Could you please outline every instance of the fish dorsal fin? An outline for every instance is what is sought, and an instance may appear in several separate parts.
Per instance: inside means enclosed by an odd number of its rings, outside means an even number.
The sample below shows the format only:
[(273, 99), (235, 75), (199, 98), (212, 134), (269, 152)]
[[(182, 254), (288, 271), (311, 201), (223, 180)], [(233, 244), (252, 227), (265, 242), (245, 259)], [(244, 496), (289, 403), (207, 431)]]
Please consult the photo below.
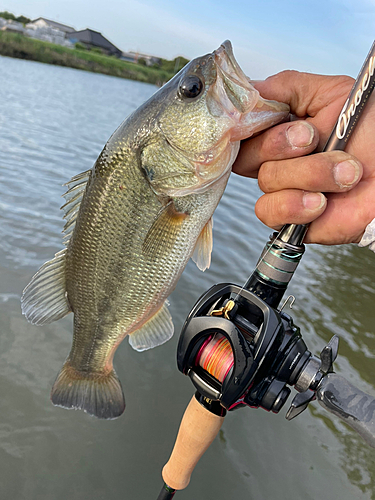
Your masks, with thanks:
[(200, 270), (204, 271), (210, 267), (211, 261), (211, 256), (213, 245), (213, 238), (212, 233), (213, 221), (212, 216), (202, 230), (197, 240), (192, 259)]
[[(61, 318), (70, 312), (71, 308), (67, 297), (65, 279), (65, 262), (66, 250), (64, 249), (56, 254), (52, 260), (46, 262), (33, 277), (23, 293), (21, 301), (22, 305), (22, 312), (31, 323), (39, 325), (50, 323)], [(77, 175), (64, 185), (69, 186), (64, 196), (67, 202), (61, 207), (65, 213), (64, 217), (66, 221), (64, 228), (64, 242), (67, 246), (74, 229), (81, 201), (92, 170), (87, 171)]]
[(172, 337), (174, 330), (172, 319), (167, 306), (167, 302), (165, 302), (161, 308), (140, 328), (129, 335), (129, 343), (134, 349), (140, 352), (160, 345), (168, 341)]
[(142, 249), (144, 254), (150, 259), (154, 260), (158, 258), (161, 254), (165, 254), (173, 249), (176, 239), (181, 230), (181, 227), (188, 214), (183, 212), (178, 212), (175, 207), (173, 200), (170, 200), (159, 212), (145, 238)]
[(68, 189), (64, 195), (66, 202), (61, 208), (64, 212), (64, 218), (66, 221), (63, 231), (65, 233), (64, 238), (64, 244), (67, 246), (73, 232), (76, 222), (81, 202), (89, 179), (92, 171), (91, 169), (74, 176), (71, 180), (64, 184), (64, 186), (68, 186)]
[(33, 324), (41, 325), (46, 324), (59, 319), (68, 314), (71, 310), (67, 297), (65, 283), (65, 249), (56, 254), (52, 260), (46, 262), (33, 277), (23, 293), (21, 301), (23, 314), (26, 316), (27, 320)]

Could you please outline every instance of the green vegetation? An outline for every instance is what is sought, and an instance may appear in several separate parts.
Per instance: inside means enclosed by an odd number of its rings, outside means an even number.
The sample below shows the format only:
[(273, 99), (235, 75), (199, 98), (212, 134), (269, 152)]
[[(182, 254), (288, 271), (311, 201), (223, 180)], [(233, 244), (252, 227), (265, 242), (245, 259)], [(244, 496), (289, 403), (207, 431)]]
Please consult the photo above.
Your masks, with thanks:
[[(154, 67), (149, 67), (133, 63), (120, 60), (116, 58), (77, 48), (72, 49), (39, 40), (29, 38), (23, 35), (0, 31), (0, 55), (36, 61), (63, 66), (125, 78), (160, 85), (169, 80), (175, 73), (176, 61), (165, 61), (171, 65), (162, 64)], [(185, 61), (183, 58), (176, 58)]]
[(75, 43), (75, 48), (78, 50), (86, 50), (86, 48), (82, 43), (78, 42)]
[(1, 12), (0, 13), (0, 17), (1, 17), (5, 19), (14, 20), (20, 22), (24, 24), (31, 22), (32, 21), (28, 18), (22, 15), (17, 17), (13, 14), (9, 12), (5, 11)]
[(173, 60), (169, 60), (161, 59), (161, 63), (158, 65), (154, 65), (165, 71), (169, 73), (175, 74), (183, 68), (189, 61), (189, 60), (181, 56), (178, 57), (177, 57)]

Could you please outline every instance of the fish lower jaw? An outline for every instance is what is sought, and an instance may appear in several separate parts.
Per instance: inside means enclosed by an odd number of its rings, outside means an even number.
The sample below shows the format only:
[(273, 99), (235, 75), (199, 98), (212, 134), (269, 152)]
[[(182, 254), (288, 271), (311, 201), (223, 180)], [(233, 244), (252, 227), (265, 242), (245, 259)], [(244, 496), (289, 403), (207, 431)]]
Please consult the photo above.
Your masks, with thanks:
[(268, 111), (262, 115), (264, 116), (256, 116), (256, 114), (249, 113), (249, 115), (243, 115), (237, 126), (232, 130), (232, 141), (241, 141), (249, 138), (255, 134), (271, 127), (287, 119), (290, 111), (282, 111), (276, 112), (272, 111)]

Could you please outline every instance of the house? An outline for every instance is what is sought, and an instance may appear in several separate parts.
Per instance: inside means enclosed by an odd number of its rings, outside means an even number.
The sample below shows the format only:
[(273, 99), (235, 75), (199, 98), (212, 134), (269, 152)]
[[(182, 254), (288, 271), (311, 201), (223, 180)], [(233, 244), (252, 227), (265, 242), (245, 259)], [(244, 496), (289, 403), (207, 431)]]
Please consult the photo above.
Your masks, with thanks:
[(161, 60), (161, 58), (156, 56), (154, 56), (147, 54), (134, 51), (129, 51), (128, 53), (129, 57), (133, 58), (134, 62), (138, 62), (141, 58), (145, 61), (147, 66), (151, 66), (155, 64), (160, 64)]
[(58, 30), (67, 34), (75, 31), (76, 30), (72, 27), (41, 17), (40, 17), (36, 19), (25, 25), (26, 29), (35, 29), (33, 30), (42, 29), (46, 29), (46, 28)]
[(69, 42), (67, 38), (68, 34), (76, 30), (72, 27), (53, 21), (49, 20), (45, 18), (39, 18), (26, 24), (26, 29), (25, 34), (29, 37), (56, 44), (69, 47), (73, 47), (73, 44)]
[(136, 57), (135, 57), (134, 53), (131, 53), (123, 51), (120, 57), (120, 59), (124, 60), (124, 61), (136, 63), (137, 61)]
[(69, 33), (68, 38), (74, 43), (78, 42), (84, 45), (87, 49), (97, 48), (101, 49), (105, 54), (109, 55), (113, 55), (120, 58), (123, 52), (119, 49), (102, 35), (101, 33), (88, 28), (80, 31), (76, 31)]
[(22, 23), (12, 20), (7, 20), (6, 24), (1, 27), (1, 30), (14, 33), (23, 34), (25, 33), (25, 29)]

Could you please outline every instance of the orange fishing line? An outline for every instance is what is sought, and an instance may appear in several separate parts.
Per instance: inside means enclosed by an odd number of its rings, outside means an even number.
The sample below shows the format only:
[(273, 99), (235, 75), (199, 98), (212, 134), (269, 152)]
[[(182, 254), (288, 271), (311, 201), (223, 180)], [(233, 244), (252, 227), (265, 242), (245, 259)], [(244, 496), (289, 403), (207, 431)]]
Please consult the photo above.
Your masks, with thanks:
[(229, 371), (232, 367), (234, 363), (233, 354), (229, 341), (221, 334), (216, 334), (211, 340), (203, 349), (200, 356), (199, 363), (200, 366), (214, 377), (221, 382), (223, 382)]

